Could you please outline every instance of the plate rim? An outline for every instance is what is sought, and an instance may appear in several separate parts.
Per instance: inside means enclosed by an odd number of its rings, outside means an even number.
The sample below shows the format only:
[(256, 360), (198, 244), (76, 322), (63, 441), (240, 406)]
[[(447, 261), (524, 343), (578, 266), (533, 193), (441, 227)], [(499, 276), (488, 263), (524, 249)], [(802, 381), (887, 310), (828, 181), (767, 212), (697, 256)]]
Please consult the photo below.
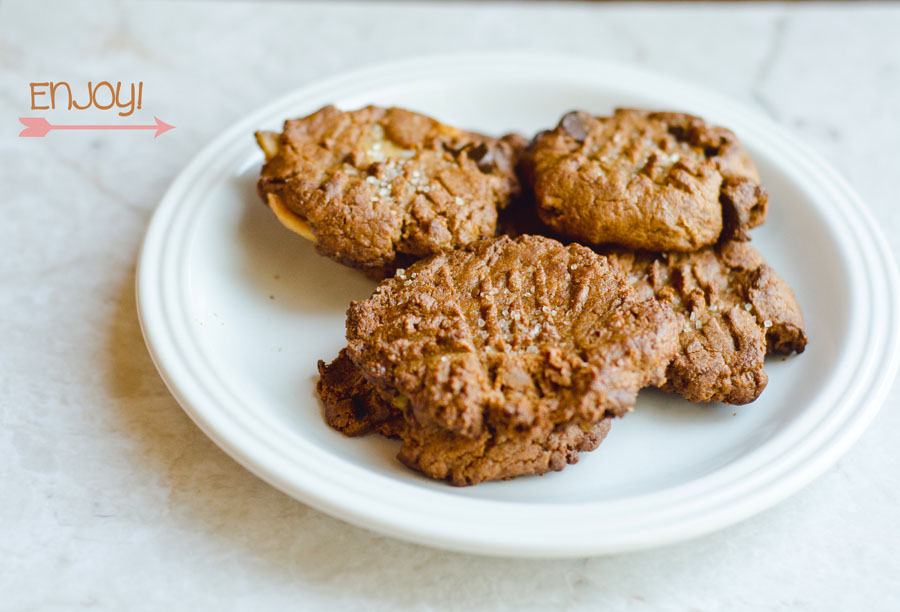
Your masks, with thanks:
[[(725, 505), (702, 521), (686, 518), (665, 527), (639, 524), (628, 537), (598, 541), (584, 536), (577, 541), (517, 540), (490, 532), (491, 524), (467, 523), (468, 531), (449, 534), (433, 521), (415, 520), (416, 508), (396, 516), (373, 516), (372, 505), (367, 512), (346, 501), (347, 491), (324, 482), (302, 485), (272, 467), (285, 459), (259, 452), (259, 445), (251, 452), (253, 441), (201, 404), (217, 395), (195, 387), (199, 379), (191, 380), (195, 366), (172, 348), (173, 320), (166, 315), (174, 306), (163, 298), (165, 282), (164, 267), (176, 255), (163, 251), (165, 222), (176, 213), (175, 203), (186, 199), (193, 178), (212, 162), (228, 167), (219, 156), (239, 137), (246, 138), (248, 126), (262, 126), (273, 116), (284, 118), (278, 110), (324, 93), (387, 78), (402, 83), (413, 73), (474, 70), (476, 66), (568, 65), (603, 73), (621, 74), (700, 95), (742, 115), (785, 145), (785, 151), (794, 151), (792, 162), (825, 179), (826, 191), (850, 207), (843, 212), (870, 241), (854, 245), (883, 268), (883, 285), (870, 281), (870, 290), (882, 288), (885, 300), (869, 302), (897, 332), (898, 275), (894, 259), (866, 206), (842, 177), (819, 156), (796, 140), (784, 127), (722, 95), (671, 77), (617, 62), (554, 54), (504, 52), (443, 55), (374, 65), (319, 81), (288, 93), (239, 120), (200, 151), (179, 174), (163, 196), (148, 227), (138, 262), (136, 280), (137, 306), (142, 332), (155, 366), (175, 399), (208, 437), (250, 471), (291, 496), (318, 509), (352, 523), (413, 542), (465, 552), (507, 556), (566, 557), (644, 549), (694, 537), (733, 524), (775, 504), (806, 485), (841, 457), (871, 423), (884, 401), (900, 362), (900, 333), (884, 334), (881, 372), (871, 373), (875, 350), (862, 363), (868, 365), (872, 388), (849, 385), (845, 391), (857, 390), (853, 398), (868, 391), (865, 402), (856, 401), (855, 420), (824, 441), (818, 453), (813, 452), (797, 468), (739, 502), (725, 500)], [(508, 508), (512, 503), (518, 511), (528, 504), (451, 496), (465, 505), (487, 509)], [(566, 506), (597, 505), (593, 503), (551, 505), (558, 516), (573, 514)], [(878, 280), (875, 268), (863, 267), (869, 277)], [(867, 322), (874, 328), (877, 311)], [(236, 147), (232, 157), (245, 155)], [(153, 258), (154, 253), (163, 257), (163, 264)], [(154, 288), (154, 280), (164, 283)]]

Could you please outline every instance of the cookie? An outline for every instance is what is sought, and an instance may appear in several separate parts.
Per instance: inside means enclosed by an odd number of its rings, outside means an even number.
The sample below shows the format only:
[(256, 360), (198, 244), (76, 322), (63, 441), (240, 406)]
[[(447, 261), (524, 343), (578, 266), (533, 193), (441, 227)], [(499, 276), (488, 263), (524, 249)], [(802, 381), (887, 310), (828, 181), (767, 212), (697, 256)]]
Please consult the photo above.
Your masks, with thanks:
[(604, 419), (587, 431), (571, 423), (559, 426), (544, 438), (525, 436), (495, 436), (487, 432), (476, 438), (461, 437), (436, 426), (428, 428), (408, 428), (401, 409), (367, 382), (343, 350), (331, 364), (319, 363), (320, 378), (316, 387), (325, 407), (326, 423), (348, 436), (359, 436), (374, 431), (384, 436), (404, 440), (398, 460), (414, 469), (419, 465), (424, 466), (421, 471), (429, 474), (448, 475), (453, 484), (464, 485), (490, 480), (509, 478), (524, 474), (538, 474), (560, 470), (568, 464), (577, 463), (579, 453), (596, 449), (610, 429), (610, 418)]
[(405, 426), (401, 411), (396, 407), (391, 405), (391, 400), (366, 381), (359, 369), (347, 356), (346, 349), (342, 349), (336, 359), (330, 365), (320, 360), (318, 364), (319, 378), (316, 387), (325, 409), (325, 420), (328, 425), (346, 435), (351, 437), (360, 436), (375, 431), (387, 437), (397, 438)]
[(343, 112), (330, 105), (304, 118), (286, 121), (282, 133), (257, 132), (257, 139), (267, 158), (257, 185), (259, 194), (286, 227), (314, 242), (319, 253), (379, 277), (399, 266), (440, 251), (454, 249), (495, 234), (498, 212), (521, 190), (515, 171), (516, 156), (526, 143), (516, 134), (497, 139), (450, 127), (424, 115), (397, 108), (367, 107), (357, 111)]
[(731, 404), (744, 404), (755, 400), (765, 388), (768, 378), (764, 368), (766, 354), (802, 353), (807, 343), (802, 315), (792, 290), (749, 243), (730, 240), (715, 247), (706, 247), (694, 253), (649, 254), (620, 251), (607, 251), (609, 262), (626, 275), (639, 294), (645, 297), (653, 296), (672, 307), (681, 319), (682, 327), (677, 354), (667, 369), (665, 388), (695, 402), (723, 402)]
[[(623, 277), (603, 257), (580, 245), (567, 246), (537, 235), (479, 241), (463, 250), (441, 253), (417, 263), (381, 283), (369, 299), (351, 304), (347, 321), (347, 356), (386, 402), (402, 412), (406, 427), (400, 457), (406, 464), (434, 478), (450, 480), (453, 484), (470, 484), (486, 478), (508, 477), (562, 467), (560, 459), (599, 442), (600, 421), (631, 411), (640, 388), (663, 383), (665, 368), (674, 355), (681, 324), (671, 307), (652, 298), (640, 298)], [(490, 470), (474, 459), (496, 445), (504, 448), (489, 459)], [(513, 448), (556, 459), (545, 461), (506, 451)]]
[(578, 111), (564, 115), (556, 129), (538, 134), (523, 157), (523, 172), (533, 187), (539, 216), (553, 231), (591, 245), (612, 245), (652, 251), (693, 251), (721, 240), (747, 240), (747, 230), (764, 222), (769, 195), (759, 184), (758, 172), (732, 131), (706, 124), (702, 119), (686, 114), (619, 109), (610, 117), (597, 117)]

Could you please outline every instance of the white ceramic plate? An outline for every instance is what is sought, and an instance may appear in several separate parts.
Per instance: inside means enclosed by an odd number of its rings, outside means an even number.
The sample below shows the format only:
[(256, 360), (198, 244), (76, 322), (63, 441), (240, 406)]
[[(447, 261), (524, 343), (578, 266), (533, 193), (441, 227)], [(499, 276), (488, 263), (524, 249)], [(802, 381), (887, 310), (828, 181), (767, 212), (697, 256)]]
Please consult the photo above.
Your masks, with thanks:
[[(243, 119), (206, 148), (174, 182), (158, 208), (148, 231), (138, 267), (138, 302), (143, 331), (155, 363), (174, 396), (207, 435), (255, 474), (309, 505), (356, 524), (419, 543), (463, 551), (502, 555), (556, 557), (607, 553), (651, 547), (709, 532), (754, 514), (788, 496), (826, 469), (855, 441), (879, 409), (898, 366), (898, 282), (892, 258), (864, 206), (838, 174), (772, 122), (720, 96), (662, 76), (614, 64), (568, 58), (509, 54), (434, 58), (370, 68), (304, 88)], [(750, 151), (771, 194), (768, 222), (753, 233), (754, 243), (794, 289), (805, 316), (811, 344), (803, 355), (768, 360), (769, 384), (761, 398), (749, 406), (695, 405), (657, 391), (642, 391), (636, 412), (617, 422), (602, 446), (562, 472), (458, 489), (422, 477), (396, 462), (397, 443), (375, 436), (350, 440), (325, 426), (314, 390), (317, 359), (332, 360), (344, 343), (344, 314), (350, 300), (366, 298), (375, 285), (358, 273), (316, 255), (311, 245), (282, 228), (255, 196), (255, 182), (262, 157), (251, 136), (256, 129), (280, 129), (283, 119), (307, 114), (328, 103), (351, 109), (368, 104), (399, 105), (431, 114), (450, 124), (496, 134), (515, 129), (527, 135), (554, 124), (563, 112), (577, 107), (603, 114), (620, 105), (685, 110), (734, 129)]]

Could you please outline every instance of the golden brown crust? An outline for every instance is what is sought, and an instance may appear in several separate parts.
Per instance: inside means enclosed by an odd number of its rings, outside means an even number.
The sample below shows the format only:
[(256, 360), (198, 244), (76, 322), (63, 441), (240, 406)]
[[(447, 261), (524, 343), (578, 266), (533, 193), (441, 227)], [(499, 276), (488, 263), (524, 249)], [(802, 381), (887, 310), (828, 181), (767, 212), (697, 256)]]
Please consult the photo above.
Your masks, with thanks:
[(515, 159), (524, 144), (518, 135), (497, 139), (453, 128), (423, 115), (397, 108), (368, 107), (345, 113), (330, 105), (305, 118), (285, 121), (283, 133), (276, 139), (270, 134), (256, 135), (267, 156), (257, 188), (265, 202), (274, 194), (284, 206), (308, 225), (319, 253), (379, 276), (399, 265), (441, 251), (454, 249), (495, 234), (497, 214), (520, 189), (514, 170)]
[(324, 405), (326, 424), (348, 436), (360, 436), (374, 430), (388, 437), (397, 437), (404, 426), (402, 416), (399, 410), (391, 405), (390, 400), (386, 398), (367, 382), (359, 370), (346, 354), (346, 349), (342, 349), (336, 359), (329, 365), (320, 360), (318, 364), (319, 378), (317, 385), (317, 391)]
[(662, 381), (665, 367), (673, 352), (679, 326), (670, 310), (653, 299), (639, 299), (621, 275), (614, 272), (604, 258), (579, 244), (566, 247), (551, 239), (524, 235), (514, 240), (505, 237), (477, 242), (464, 250), (433, 256), (381, 283), (371, 298), (350, 305), (347, 322), (348, 355), (361, 369), (365, 377), (380, 388), (394, 390), (409, 398), (412, 412), (421, 424), (434, 423), (462, 435), (477, 437), (486, 428), (501, 432), (542, 427), (547, 434), (552, 425), (571, 420), (594, 423), (606, 416), (620, 416), (632, 407), (639, 388)]
[(326, 423), (348, 436), (358, 436), (374, 431), (387, 437), (398, 438), (403, 442), (397, 458), (404, 464), (433, 478), (447, 480), (458, 487), (484, 481), (557, 471), (578, 461), (578, 453), (595, 450), (610, 429), (610, 418), (604, 419), (592, 427), (583, 427), (570, 423), (558, 425), (548, 435), (540, 437), (516, 434), (510, 436), (485, 432), (475, 438), (461, 436), (436, 426), (420, 427), (408, 425), (401, 407), (404, 403), (379, 392), (367, 382), (343, 350), (331, 364), (319, 363), (320, 378), (316, 387), (325, 407)]
[(369, 299), (351, 304), (347, 321), (348, 347), (331, 366), (320, 365), (319, 389), (330, 425), (352, 436), (373, 429), (404, 441), (398, 457), (407, 465), (430, 476), (459, 485), (560, 469), (577, 460), (577, 452), (594, 449), (608, 430), (608, 420), (631, 410), (641, 387), (663, 384), (665, 368), (675, 352), (680, 325), (670, 307), (651, 298), (641, 299), (603, 257), (580, 245), (566, 247), (550, 238), (527, 236), (479, 241), (462, 250), (432, 256), (382, 282)]
[(652, 296), (671, 305), (682, 321), (678, 352), (668, 368), (665, 389), (679, 393), (691, 401), (719, 401), (734, 404), (743, 404), (755, 400), (766, 386), (768, 378), (763, 368), (766, 353), (803, 352), (807, 342), (801, 311), (790, 288), (748, 243), (730, 241), (692, 253), (651, 254), (616, 251), (608, 251), (609, 261), (627, 275), (640, 295)]
[(567, 465), (577, 463), (579, 452), (595, 451), (610, 429), (611, 418), (606, 418), (591, 426), (580, 426), (573, 423), (561, 423), (545, 436), (530, 436), (483, 433), (475, 438), (464, 437), (435, 426), (420, 428), (411, 428), (401, 436), (403, 442), (398, 458), (405, 465), (436, 479), (445, 480), (456, 486), (465, 486), (488, 480), (507, 479), (524, 475), (538, 475), (553, 471), (560, 471)]
[(722, 234), (726, 239), (747, 239), (746, 230), (764, 222), (768, 196), (758, 184), (758, 172), (732, 132), (709, 125), (697, 117), (680, 113), (663, 113), (618, 108), (611, 117), (597, 117), (578, 111), (564, 115), (556, 129), (539, 134), (525, 154), (522, 171), (534, 188), (538, 212), (542, 220), (554, 231), (592, 245), (611, 245), (655, 251), (691, 251), (717, 242)]

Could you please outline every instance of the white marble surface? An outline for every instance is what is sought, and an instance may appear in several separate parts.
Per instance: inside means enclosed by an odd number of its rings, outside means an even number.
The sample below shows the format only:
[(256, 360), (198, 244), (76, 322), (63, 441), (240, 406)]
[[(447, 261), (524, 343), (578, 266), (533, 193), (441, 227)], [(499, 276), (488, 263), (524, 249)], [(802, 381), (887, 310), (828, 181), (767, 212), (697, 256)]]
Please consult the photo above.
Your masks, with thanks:
[[(52, 4), (4, 0), (0, 5), (0, 398), (0, 610), (341, 609), (878, 610), (900, 610), (900, 387), (896, 386), (875, 424), (839, 463), (793, 498), (737, 526), (704, 538), (659, 550), (613, 557), (546, 562), (493, 559), (446, 553), (385, 538), (322, 515), (274, 490), (245, 471), (203, 436), (167, 393), (144, 348), (136, 319), (133, 292), (135, 257), (148, 219), (167, 184), (192, 156), (222, 128), (271, 98), (305, 83), (362, 64), (432, 52), (518, 48), (560, 51), (633, 62), (714, 88), (767, 112), (824, 155), (856, 186), (884, 228), (895, 254), (900, 250), (900, 215), (896, 187), (900, 156), (900, 6), (887, 3), (863, 6), (781, 4), (747, 5), (452, 4), (102, 3), (60, 2)], [(133, 117), (147, 123), (154, 114), (178, 127), (155, 142), (147, 133), (53, 133), (45, 139), (19, 140), (17, 118), (29, 112), (28, 82), (46, 80), (92, 80), (145, 81), (143, 109)], [(87, 113), (49, 113), (50, 120), (80, 122), (109, 117)]]

